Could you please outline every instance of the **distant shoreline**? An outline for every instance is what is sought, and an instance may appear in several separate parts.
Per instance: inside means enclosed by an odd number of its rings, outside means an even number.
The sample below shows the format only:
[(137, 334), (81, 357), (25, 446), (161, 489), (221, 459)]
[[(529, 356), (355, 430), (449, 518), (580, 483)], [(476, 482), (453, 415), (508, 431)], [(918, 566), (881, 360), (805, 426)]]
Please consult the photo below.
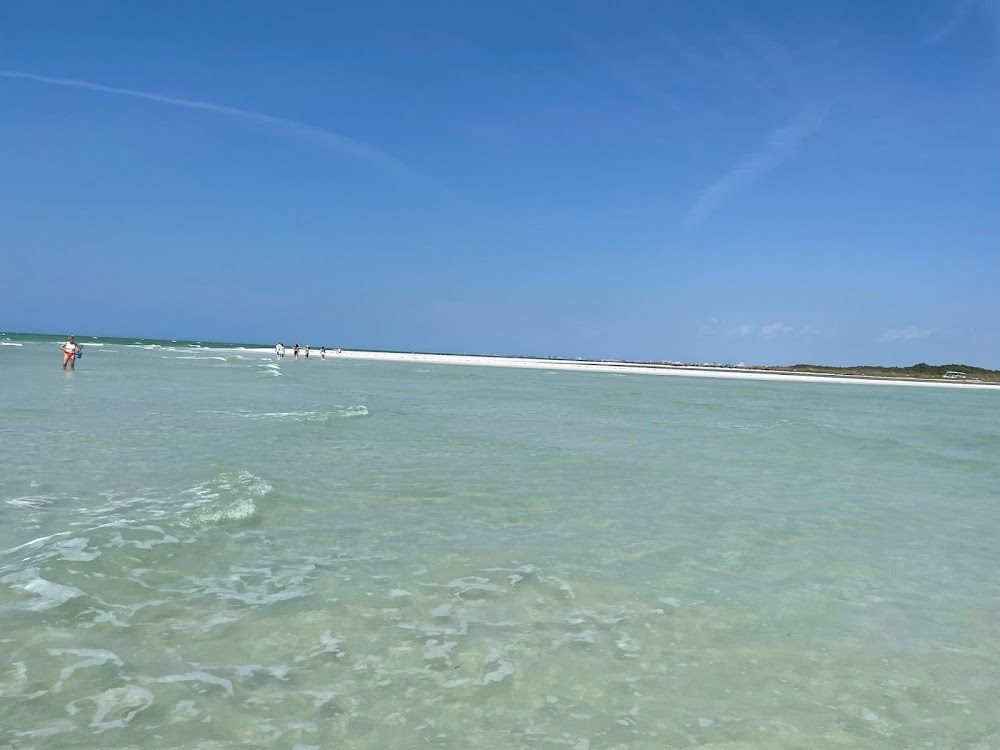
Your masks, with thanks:
[[(335, 347), (328, 347), (326, 353), (328, 360), (336, 359), (517, 368), (626, 374), (652, 374), (727, 379), (896, 385), (980, 389), (999, 389), (1000, 383), (972, 378), (961, 380), (945, 380), (931, 374), (866, 374), (856, 371), (864, 369), (910, 371), (917, 368), (881, 368), (873, 366), (839, 367), (801, 364), (790, 366), (758, 366), (702, 365), (678, 363), (572, 359), (540, 357), (353, 350), (344, 349), (338, 354)], [(76, 336), (85, 348), (88, 344), (153, 347), (184, 347), (219, 350), (236, 350), (274, 357), (273, 345), (246, 343), (98, 336), (85, 335)], [(15, 345), (8, 337), (27, 339), (38, 338), (56, 341), (65, 337), (54, 334), (9, 332), (0, 334), (0, 344)], [(983, 372), (993, 375), (997, 373), (965, 365), (948, 365), (939, 367), (923, 366), (928, 371), (964, 367), (972, 373)], [(310, 347), (313, 359), (320, 359), (320, 347)], [(286, 345), (286, 361), (292, 360), (292, 345)]]
[(775, 368), (680, 365), (615, 361), (550, 359), (521, 357), (504, 357), (481, 355), (431, 354), (421, 353), (375, 352), (356, 350), (344, 350), (339, 354), (327, 351), (327, 359), (338, 359), (499, 367), (626, 374), (650, 374), (731, 379), (807, 382), (825, 382), (977, 389), (1000, 389), (1000, 384), (973, 380), (951, 381), (922, 378), (852, 375), (832, 373), (814, 373)]

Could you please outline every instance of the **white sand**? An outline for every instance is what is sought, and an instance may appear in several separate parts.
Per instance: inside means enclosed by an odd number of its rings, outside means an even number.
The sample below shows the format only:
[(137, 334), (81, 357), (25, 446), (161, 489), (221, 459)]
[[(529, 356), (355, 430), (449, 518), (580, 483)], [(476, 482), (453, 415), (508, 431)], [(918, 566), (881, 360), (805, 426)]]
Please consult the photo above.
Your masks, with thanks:
[[(648, 365), (620, 362), (610, 362), (439, 354), (375, 352), (351, 350), (344, 350), (340, 353), (327, 349), (327, 360), (365, 360), (418, 363), (422, 364), (528, 368), (550, 371), (564, 370), (626, 374), (658, 375), (807, 382), (827, 382), (881, 385), (896, 385), (926, 387), (944, 387), (972, 389), (1000, 389), (999, 385), (972, 381), (954, 381), (811, 374), (738, 368), (692, 366)], [(311, 349), (310, 361), (321, 359), (318, 349)], [(292, 359), (291, 349), (286, 349), (286, 361)]]

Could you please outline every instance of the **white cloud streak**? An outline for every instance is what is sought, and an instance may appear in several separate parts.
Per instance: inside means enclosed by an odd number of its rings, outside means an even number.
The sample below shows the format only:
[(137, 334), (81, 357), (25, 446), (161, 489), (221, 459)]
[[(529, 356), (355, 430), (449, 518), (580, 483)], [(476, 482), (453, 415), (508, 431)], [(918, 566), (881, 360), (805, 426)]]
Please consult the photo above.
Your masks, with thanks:
[(0, 70), (0, 78), (13, 79), (138, 99), (165, 105), (201, 111), (254, 123), (268, 127), (281, 134), (311, 141), (320, 146), (345, 156), (367, 163), (425, 185), (429, 181), (397, 159), (367, 144), (336, 132), (294, 120), (209, 102), (114, 86), (83, 80), (47, 76), (12, 70)]
[(900, 329), (894, 329), (886, 331), (880, 336), (880, 340), (884, 342), (894, 342), (918, 340), (927, 338), (937, 333), (937, 329), (933, 328), (919, 328), (916, 326), (910, 326)]
[(931, 45), (939, 45), (947, 42), (968, 24), (974, 24), (978, 21), (991, 28), (995, 44), (1000, 46), (1000, 0), (956, 0), (950, 18), (942, 25), (924, 39), (925, 43)]
[(683, 230), (690, 234), (700, 228), (707, 218), (732, 196), (762, 179), (781, 164), (794, 156), (802, 142), (819, 131), (827, 118), (830, 110), (830, 103), (811, 105), (800, 110), (792, 120), (772, 132), (763, 148), (745, 156), (727, 173), (703, 190), (689, 210), (683, 221)]
[(772, 338), (780, 336), (809, 336), (819, 334), (816, 329), (807, 325), (796, 327), (780, 322), (775, 322), (763, 324), (751, 323), (732, 324), (720, 319), (713, 319), (699, 329), (699, 336), (733, 336), (745, 338), (751, 337)]
[(767, 337), (791, 333), (795, 330), (793, 328), (782, 323), (772, 323), (763, 325), (762, 325), (760, 329), (761, 334)]
[(940, 44), (947, 40), (964, 25), (966, 21), (982, 0), (958, 0), (950, 18), (947, 22), (934, 32), (927, 37), (925, 41), (929, 44)]
[(984, 7), (989, 16), (992, 27), (994, 42), (997, 47), (1000, 47), (1000, 0), (984, 0)]

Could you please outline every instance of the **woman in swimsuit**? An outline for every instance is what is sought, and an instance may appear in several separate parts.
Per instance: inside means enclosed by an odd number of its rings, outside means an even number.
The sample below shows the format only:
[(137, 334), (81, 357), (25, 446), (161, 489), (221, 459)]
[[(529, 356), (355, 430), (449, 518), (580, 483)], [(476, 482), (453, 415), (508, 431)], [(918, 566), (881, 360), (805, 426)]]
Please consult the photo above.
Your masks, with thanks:
[(70, 336), (67, 341), (59, 345), (64, 354), (64, 359), (62, 365), (62, 369), (65, 370), (68, 363), (71, 370), (75, 370), (75, 366), (77, 346), (74, 337)]

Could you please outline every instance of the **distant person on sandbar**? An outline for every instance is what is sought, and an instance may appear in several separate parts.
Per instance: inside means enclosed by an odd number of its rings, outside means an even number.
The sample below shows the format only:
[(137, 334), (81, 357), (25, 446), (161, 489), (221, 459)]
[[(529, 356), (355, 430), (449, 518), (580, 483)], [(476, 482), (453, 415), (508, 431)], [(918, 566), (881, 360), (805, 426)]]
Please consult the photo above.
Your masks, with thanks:
[(338, 354), (341, 354), (342, 352), (341, 348), (339, 346), (336, 350), (337, 355)]
[(285, 349), (282, 343), (280, 342), (276, 345), (275, 349), (276, 359), (283, 359), (285, 353)]
[(69, 363), (71, 370), (75, 370), (75, 366), (77, 347), (74, 336), (69, 336), (68, 340), (60, 344), (60, 348), (64, 354), (62, 368), (64, 371)]
[(297, 360), (299, 356), (299, 346), (297, 343), (294, 345), (293, 354), (293, 358)]
[(305, 358), (308, 360), (310, 352), (310, 348), (307, 344), (304, 348)]
[(326, 351), (325, 346), (322, 346), (320, 352), (321, 360), (325, 360), (326, 355)]

